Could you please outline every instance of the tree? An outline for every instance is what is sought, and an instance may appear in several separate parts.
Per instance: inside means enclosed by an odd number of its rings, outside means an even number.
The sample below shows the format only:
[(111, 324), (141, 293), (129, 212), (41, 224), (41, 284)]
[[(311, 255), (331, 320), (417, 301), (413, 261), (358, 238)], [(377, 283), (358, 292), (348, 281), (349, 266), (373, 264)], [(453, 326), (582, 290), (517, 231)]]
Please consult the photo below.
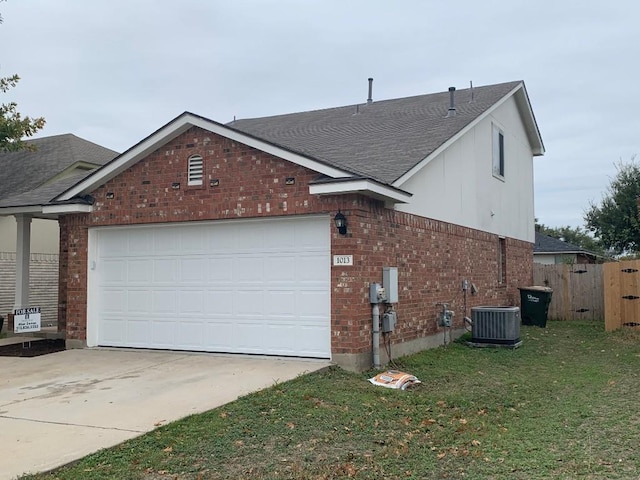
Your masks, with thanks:
[(637, 202), (640, 195), (640, 166), (635, 161), (635, 155), (629, 163), (619, 162), (616, 166), (617, 174), (611, 181), (599, 205), (591, 201), (589, 208), (585, 213), (584, 219), (587, 227), (596, 237), (600, 238), (602, 245), (616, 254), (638, 253), (640, 249), (640, 222), (638, 216), (638, 207)]
[[(36, 118), (24, 117), (17, 111), (17, 104), (14, 102), (0, 104), (0, 151), (14, 151), (32, 148), (22, 139), (25, 137), (30, 137), (43, 127), (45, 123), (44, 118), (40, 117)], [(0, 78), (0, 93), (6, 93), (10, 88), (15, 87), (20, 79), (19, 75), (13, 75), (9, 77)], [(0, 15), (0, 23), (2, 23), (2, 18)]]
[(581, 227), (573, 227), (569, 226), (557, 227), (548, 227), (543, 224), (539, 224), (536, 220), (535, 229), (543, 234), (577, 246), (589, 252), (601, 255), (606, 255), (605, 249), (599, 239), (594, 237)]
[[(17, 110), (17, 104), (14, 102), (5, 103), (0, 105), (0, 151), (14, 151), (32, 148), (22, 139), (25, 137), (30, 137), (43, 127), (45, 123), (44, 117), (32, 118), (27, 116), (23, 117)], [(10, 87), (15, 87), (20, 78), (17, 74), (12, 76), (4, 78), (0, 78), (0, 92), (5, 93)]]

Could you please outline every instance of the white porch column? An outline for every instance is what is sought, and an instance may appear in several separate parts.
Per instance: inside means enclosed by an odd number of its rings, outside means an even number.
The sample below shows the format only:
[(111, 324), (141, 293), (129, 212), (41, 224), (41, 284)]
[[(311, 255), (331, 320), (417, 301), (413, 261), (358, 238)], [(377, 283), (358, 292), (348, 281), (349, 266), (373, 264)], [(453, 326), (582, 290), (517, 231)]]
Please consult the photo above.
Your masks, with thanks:
[(32, 219), (30, 215), (24, 215), (15, 215), (17, 226), (16, 257), (15, 297), (15, 304), (14, 308), (23, 308), (29, 306), (29, 281), (30, 249), (31, 225)]

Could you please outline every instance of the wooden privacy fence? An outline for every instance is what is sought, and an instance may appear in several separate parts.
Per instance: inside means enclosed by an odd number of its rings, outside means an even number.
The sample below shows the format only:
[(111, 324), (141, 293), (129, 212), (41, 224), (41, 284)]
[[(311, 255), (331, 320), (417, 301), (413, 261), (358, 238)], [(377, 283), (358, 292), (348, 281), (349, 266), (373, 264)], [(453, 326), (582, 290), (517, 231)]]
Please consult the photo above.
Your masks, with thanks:
[(630, 327), (636, 329), (640, 328), (640, 260), (630, 260), (632, 261), (614, 262), (604, 264), (604, 286), (605, 308), (605, 330), (610, 331), (625, 327)]
[(575, 320), (580, 319), (601, 320), (605, 318), (603, 278), (603, 264), (560, 264), (548, 265), (533, 263), (534, 285), (551, 287), (553, 291), (548, 315), (548, 319), (561, 320)]

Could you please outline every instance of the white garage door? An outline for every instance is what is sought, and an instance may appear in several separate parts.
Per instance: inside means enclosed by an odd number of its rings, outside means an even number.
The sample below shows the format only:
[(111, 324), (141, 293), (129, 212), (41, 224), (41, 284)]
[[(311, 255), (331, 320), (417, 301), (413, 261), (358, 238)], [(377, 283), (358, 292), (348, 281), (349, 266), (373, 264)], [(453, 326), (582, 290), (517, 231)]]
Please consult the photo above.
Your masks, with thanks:
[(330, 358), (330, 223), (325, 217), (300, 217), (287, 219), (205, 222), (145, 226), (89, 229), (89, 283), (87, 344), (92, 345)]

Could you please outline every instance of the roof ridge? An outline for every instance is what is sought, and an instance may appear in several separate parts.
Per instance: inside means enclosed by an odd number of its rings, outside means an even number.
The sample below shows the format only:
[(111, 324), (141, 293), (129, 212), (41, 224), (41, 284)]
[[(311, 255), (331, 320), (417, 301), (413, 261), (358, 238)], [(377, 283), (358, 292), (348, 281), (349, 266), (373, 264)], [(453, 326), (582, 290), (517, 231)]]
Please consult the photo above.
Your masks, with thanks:
[[(230, 126), (237, 122), (263, 119), (265, 120), (270, 119), (281, 118), (293, 115), (307, 114), (323, 112), (328, 112), (333, 110), (350, 109), (354, 109), (359, 106), (363, 106), (365, 109), (369, 107), (386, 103), (403, 100), (409, 100), (441, 95), (445, 94), (449, 96), (449, 90), (427, 93), (376, 100), (371, 103), (364, 101), (351, 104), (291, 112), (280, 114), (254, 117), (238, 118), (224, 124)], [(504, 86), (512, 84), (514, 88), (518, 85), (524, 83), (522, 80), (516, 80), (514, 81), (504, 82), (493, 84), (469, 87), (455, 90), (457, 94), (473, 91)]]

